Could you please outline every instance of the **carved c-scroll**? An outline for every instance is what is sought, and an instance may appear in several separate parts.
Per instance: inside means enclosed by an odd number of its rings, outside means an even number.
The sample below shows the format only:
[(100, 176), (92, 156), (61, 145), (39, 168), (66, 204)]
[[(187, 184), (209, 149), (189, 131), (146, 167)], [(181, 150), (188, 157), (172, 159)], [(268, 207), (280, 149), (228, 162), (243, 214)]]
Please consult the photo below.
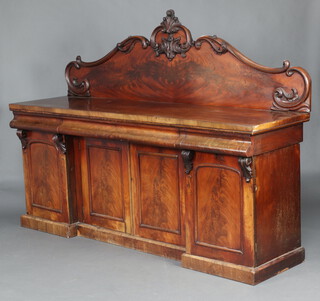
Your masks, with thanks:
[(194, 151), (190, 150), (182, 150), (181, 153), (182, 158), (184, 165), (186, 175), (187, 174), (189, 174), (193, 168), (193, 161), (192, 163), (194, 156)]
[(311, 91), (311, 79), (307, 72), (303, 68), (297, 67), (289, 68), (286, 70), (286, 74), (289, 78), (295, 73), (299, 74), (302, 78), (304, 83), (304, 89), (300, 97), (296, 88), (291, 88), (291, 92), (287, 92), (287, 90), (283, 87), (279, 87), (275, 89), (273, 96), (274, 101), (272, 105), (271, 110), (292, 111), (310, 112), (310, 101), (306, 101), (310, 95)]
[(143, 49), (145, 49), (149, 46), (149, 42), (145, 37), (141, 36), (131, 36), (129, 37), (120, 43), (117, 44), (117, 49), (122, 52), (126, 53), (130, 53), (133, 48), (137, 42), (140, 42), (142, 46)]
[(27, 132), (24, 130), (17, 130), (17, 132), (16, 133), (21, 142), (22, 148), (24, 151), (27, 147), (28, 143), (27, 136)]
[(283, 62), (283, 66), (278, 68), (272, 68), (264, 66), (253, 61), (244, 55), (238, 50), (224, 40), (215, 36), (204, 36), (197, 39), (194, 43), (195, 49), (200, 49), (202, 44), (205, 42), (209, 44), (215, 52), (217, 54), (223, 54), (228, 52), (240, 61), (250, 67), (263, 72), (273, 74), (278, 74), (285, 73), (286, 76), (291, 77), (295, 73), (299, 74), (302, 78), (304, 83), (304, 89), (300, 97), (296, 88), (289, 89), (284, 87), (277, 87), (273, 92), (273, 100), (274, 100), (270, 109), (272, 110), (293, 111), (310, 112), (310, 101), (308, 98), (311, 92), (311, 79), (308, 73), (303, 68), (297, 67), (290, 67), (290, 63), (287, 59)]
[(196, 49), (200, 49), (203, 42), (207, 42), (212, 48), (215, 52), (217, 54), (223, 54), (227, 52), (228, 50), (225, 41), (219, 42), (219, 41), (216, 35), (212, 36), (204, 36), (199, 38), (195, 41), (194, 45)]
[(249, 183), (252, 177), (252, 166), (251, 168), (252, 162), (252, 158), (248, 157), (249, 158), (239, 158), (238, 161), (242, 170), (243, 176), (244, 176), (247, 183)]
[[(155, 28), (151, 35), (150, 42), (151, 47), (153, 48), (157, 56), (164, 53), (169, 60), (171, 60), (177, 55), (175, 54), (179, 54), (183, 57), (186, 57), (186, 52), (190, 49), (193, 44), (191, 33), (186, 27), (181, 24), (179, 20), (175, 15), (174, 10), (168, 10), (166, 13), (166, 17), (163, 18), (163, 20), (159, 26)], [(174, 38), (174, 34), (181, 30), (184, 34), (187, 42), (181, 43), (181, 37)], [(161, 44), (156, 41), (157, 34), (160, 32), (168, 34), (168, 38), (162, 38)]]
[(65, 72), (65, 77), (67, 82), (68, 88), (68, 96), (82, 96), (86, 97), (91, 96), (90, 91), (90, 84), (88, 78), (80, 79), (80, 80), (76, 77), (71, 77), (70, 73), (73, 68), (79, 70), (82, 68), (89, 68), (97, 66), (102, 64), (107, 61), (111, 58), (119, 51), (126, 53), (130, 53), (133, 48), (137, 42), (141, 42), (143, 50), (149, 46), (149, 41), (145, 38), (141, 36), (132, 36), (117, 44), (116, 48), (112, 51), (102, 58), (96, 61), (92, 62), (86, 62), (82, 61), (81, 57), (77, 56), (75, 61), (70, 62), (66, 67)]
[(68, 96), (90, 96), (90, 90), (89, 92), (90, 85), (88, 80), (84, 79), (80, 81), (76, 77), (70, 78), (70, 71), (72, 68), (81, 69), (81, 68), (84, 64), (82, 61), (80, 56), (77, 56), (75, 61), (70, 62), (66, 67), (65, 76), (67, 82), (68, 88)]
[(53, 141), (56, 148), (60, 153), (65, 154), (66, 152), (66, 144), (65, 146), (63, 135), (57, 134), (56, 134), (52, 137), (52, 141)]
[(68, 96), (90, 96), (90, 86), (89, 81), (86, 77), (91, 71), (85, 69), (95, 67), (104, 63), (110, 59), (118, 52), (129, 54), (133, 49), (137, 43), (141, 43), (143, 49), (150, 47), (154, 50), (156, 56), (163, 54), (171, 61), (179, 54), (183, 57), (186, 57), (186, 52), (193, 47), (199, 51), (204, 43), (209, 44), (214, 52), (218, 55), (228, 53), (244, 64), (263, 73), (276, 74), (284, 74), (284, 76), (290, 77), (294, 74), (301, 76), (303, 83), (303, 89), (301, 91), (295, 87), (276, 86), (271, 90), (270, 97), (273, 101), (270, 110), (310, 112), (311, 106), (311, 79), (308, 73), (303, 69), (299, 67), (290, 67), (290, 62), (285, 60), (282, 67), (274, 68), (266, 67), (251, 60), (234, 47), (224, 40), (216, 36), (203, 36), (193, 41), (191, 33), (188, 28), (182, 25), (176, 16), (174, 10), (168, 10), (162, 22), (153, 31), (149, 40), (141, 36), (131, 36), (120, 43), (118, 43), (112, 51), (102, 58), (93, 62), (83, 62), (79, 56), (73, 61), (67, 65), (65, 73), (68, 86)]

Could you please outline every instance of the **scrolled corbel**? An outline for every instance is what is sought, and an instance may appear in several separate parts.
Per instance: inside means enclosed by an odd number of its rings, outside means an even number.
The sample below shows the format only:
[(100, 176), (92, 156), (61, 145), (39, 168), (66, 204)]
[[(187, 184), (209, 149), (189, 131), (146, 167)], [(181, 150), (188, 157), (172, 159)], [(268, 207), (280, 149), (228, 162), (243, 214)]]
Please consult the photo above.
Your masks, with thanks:
[(52, 140), (56, 148), (60, 153), (65, 154), (66, 154), (66, 146), (64, 140), (63, 135), (59, 134), (55, 134), (52, 138)]
[(193, 165), (194, 151), (190, 150), (182, 150), (181, 153), (182, 158), (184, 165), (186, 175), (187, 174), (189, 174), (193, 168)]
[(242, 170), (243, 175), (247, 183), (249, 183), (252, 177), (252, 159), (251, 157), (247, 157), (245, 158), (239, 158), (238, 161), (240, 166)]
[(18, 129), (16, 133), (21, 142), (22, 148), (24, 151), (27, 147), (28, 143), (27, 136), (27, 132), (24, 130)]

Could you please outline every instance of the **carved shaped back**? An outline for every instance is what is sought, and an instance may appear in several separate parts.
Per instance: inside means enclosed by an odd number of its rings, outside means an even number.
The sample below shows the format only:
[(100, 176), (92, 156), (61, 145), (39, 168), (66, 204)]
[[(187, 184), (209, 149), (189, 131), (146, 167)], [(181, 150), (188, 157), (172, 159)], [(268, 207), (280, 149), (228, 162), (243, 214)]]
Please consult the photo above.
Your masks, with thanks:
[(257, 64), (246, 57), (225, 41), (215, 36), (207, 36), (201, 37), (194, 41), (189, 30), (180, 23), (173, 10), (169, 10), (162, 23), (154, 29), (150, 41), (141, 36), (132, 36), (117, 45), (115, 49), (98, 61), (88, 63), (81, 61), (80, 57), (66, 66), (66, 77), (69, 95), (128, 99), (138, 101), (143, 100), (217, 106), (240, 107), (256, 109), (310, 112), (311, 104), (311, 79), (307, 72), (299, 67), (290, 67), (289, 61), (284, 61), (282, 68), (270, 68)]

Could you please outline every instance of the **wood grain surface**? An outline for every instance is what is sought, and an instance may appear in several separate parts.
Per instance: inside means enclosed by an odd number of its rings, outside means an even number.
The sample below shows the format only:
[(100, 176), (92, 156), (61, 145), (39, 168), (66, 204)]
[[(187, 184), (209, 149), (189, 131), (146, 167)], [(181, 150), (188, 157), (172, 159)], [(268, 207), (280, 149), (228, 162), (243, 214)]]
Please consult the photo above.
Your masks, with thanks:
[(250, 110), (243, 108), (235, 108), (224, 106), (219, 107), (201, 106), (189, 104), (171, 103), (160, 102), (132, 101), (122, 99), (94, 98), (61, 97), (57, 98), (47, 99), (20, 103), (10, 104), (10, 109), (15, 112), (20, 113), (27, 113), (45, 116), (58, 116), (62, 118), (91, 119), (100, 120), (106, 122), (114, 122), (116, 121), (137, 124), (145, 124), (185, 128), (191, 128), (217, 130), (222, 131), (255, 134), (304, 122), (309, 120), (310, 114), (306, 113), (292, 112), (262, 111), (264, 110)]
[(94, 139), (86, 139), (82, 151), (82, 180), (83, 202), (83, 221), (87, 223), (104, 227), (124, 232), (130, 232), (131, 227), (130, 216), (129, 181), (128, 158), (128, 147), (126, 143)]
[(81, 68), (73, 68), (69, 70), (68, 78), (76, 78), (79, 83), (86, 79), (90, 84), (89, 92), (92, 97), (108, 97), (120, 99), (160, 101), (189, 104), (237, 107), (268, 110), (272, 108), (274, 90), (278, 87), (294, 88), (302, 94), (304, 87), (303, 77), (296, 73), (289, 77), (284, 73), (276, 74), (266, 73), (251, 67), (238, 60), (235, 56), (228, 52), (220, 56), (215, 53), (207, 43), (203, 43), (200, 50), (191, 47), (186, 57), (176, 56), (174, 60), (170, 61), (164, 56), (156, 57), (154, 51), (150, 47), (143, 49), (138, 43), (129, 54), (118, 52), (112, 55), (110, 59), (96, 66), (88, 66), (80, 64)]
[(176, 150), (131, 145), (131, 159), (133, 187), (133, 200), (134, 212), (135, 234), (147, 238), (179, 245), (185, 245), (184, 216), (184, 193), (181, 173), (183, 176), (183, 166), (181, 158)]
[(66, 155), (61, 152), (53, 140), (54, 134), (38, 132), (28, 132), (26, 135), (27, 144), (23, 151), (25, 186), (26, 184), (26, 202), (28, 214), (44, 218), (51, 220), (69, 223), (72, 215), (70, 205), (68, 179), (68, 172), (69, 168), (67, 162)]
[(300, 184), (300, 149), (298, 144), (276, 151), (257, 156), (255, 160), (256, 176), (256, 224), (257, 262), (258, 265), (282, 254), (288, 252), (301, 246)]
[(194, 166), (189, 177), (189, 183), (187, 193), (186, 207), (188, 235), (187, 242), (187, 253), (214, 259), (250, 266), (254, 265), (254, 226), (253, 222), (254, 210), (253, 187), (253, 181), (246, 182), (239, 163), (237, 157), (222, 155), (196, 152), (193, 164)]

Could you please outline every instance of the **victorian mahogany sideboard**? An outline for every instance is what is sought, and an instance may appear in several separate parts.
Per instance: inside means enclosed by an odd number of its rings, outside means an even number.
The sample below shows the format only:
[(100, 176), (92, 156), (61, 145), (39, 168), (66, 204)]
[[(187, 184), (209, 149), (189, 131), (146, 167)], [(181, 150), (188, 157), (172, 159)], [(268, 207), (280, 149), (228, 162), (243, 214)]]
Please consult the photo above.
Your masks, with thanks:
[(184, 267), (232, 279), (250, 284), (256, 284), (304, 261), (304, 250), (301, 246), (300, 223), (300, 161), (299, 144), (302, 140), (303, 122), (309, 121), (311, 104), (311, 78), (301, 67), (291, 67), (288, 60), (279, 68), (269, 68), (253, 62), (221, 38), (214, 36), (203, 36), (194, 41), (189, 30), (180, 23), (173, 10), (168, 10), (161, 24), (153, 30), (150, 40), (140, 36), (130, 36), (104, 57), (94, 62), (83, 62), (79, 56), (67, 65), (65, 73), (68, 86), (68, 96), (10, 104), (14, 117), (10, 125), (16, 129), (22, 144), (26, 193), (27, 214), (20, 216), (22, 226), (66, 237), (83, 236), (180, 260)]

